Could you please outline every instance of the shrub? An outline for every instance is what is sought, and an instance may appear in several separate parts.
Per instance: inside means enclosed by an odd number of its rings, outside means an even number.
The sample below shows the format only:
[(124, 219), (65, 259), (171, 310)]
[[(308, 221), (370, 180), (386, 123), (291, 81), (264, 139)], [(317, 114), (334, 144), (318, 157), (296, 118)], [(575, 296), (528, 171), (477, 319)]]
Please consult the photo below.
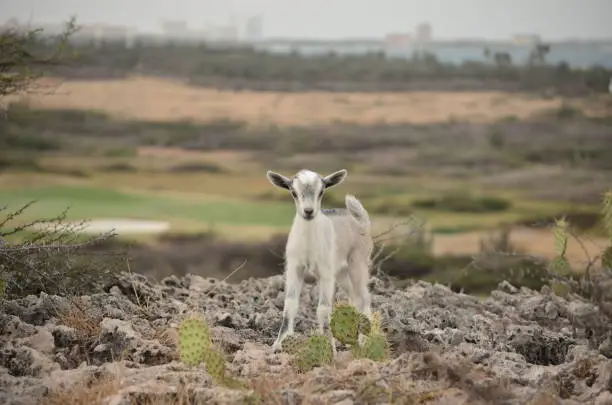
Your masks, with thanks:
[(481, 213), (505, 211), (511, 207), (511, 202), (501, 198), (488, 196), (477, 197), (466, 194), (451, 194), (436, 198), (428, 198), (416, 200), (412, 203), (413, 207), (427, 209), (455, 212)]
[(456, 274), (450, 281), (454, 288), (461, 290), (468, 294), (481, 293), (487, 293), (493, 290), (503, 281), (507, 281), (513, 285), (524, 286), (537, 290), (548, 283), (549, 275), (547, 268), (547, 261), (531, 257), (518, 255), (492, 254), (482, 254), (468, 266), (464, 269)]
[[(571, 268), (565, 256), (569, 237), (576, 238), (566, 218), (556, 219), (554, 228), (557, 256), (551, 264), (549, 271), (554, 281), (558, 284), (562, 284), (564, 288), (577, 295), (596, 304), (600, 310), (610, 321), (605, 333), (612, 332), (612, 293), (610, 293), (612, 286), (612, 191), (608, 191), (604, 196), (602, 207), (602, 224), (608, 238), (608, 244), (598, 257), (588, 257), (588, 262), (581, 274), (562, 274)], [(596, 267), (599, 261), (600, 266)]]
[(194, 162), (190, 163), (184, 163), (173, 166), (169, 168), (169, 171), (174, 172), (197, 172), (214, 173), (216, 174), (225, 172), (225, 170), (220, 166), (213, 163), (201, 162)]
[[(84, 223), (66, 223), (67, 210), (55, 217), (37, 219), (32, 221), (22, 220), (22, 214), (34, 203), (31, 202), (14, 211), (10, 211), (6, 208), (0, 209), (0, 231), (0, 277), (2, 281), (5, 298), (17, 298), (41, 292), (66, 296), (83, 295), (102, 290), (107, 284), (116, 280), (116, 276), (125, 269), (126, 257), (122, 249), (112, 250), (114, 233), (110, 232), (90, 237), (83, 236), (78, 232)], [(104, 254), (95, 251), (104, 244)]]
[(103, 155), (106, 157), (134, 157), (138, 155), (138, 152), (136, 148), (132, 147), (119, 147), (115, 148), (111, 148), (104, 151)]
[(113, 163), (106, 165), (105, 165), (100, 168), (102, 171), (109, 172), (136, 172), (137, 168), (133, 165), (129, 163), (123, 162), (115, 162), (117, 163)]

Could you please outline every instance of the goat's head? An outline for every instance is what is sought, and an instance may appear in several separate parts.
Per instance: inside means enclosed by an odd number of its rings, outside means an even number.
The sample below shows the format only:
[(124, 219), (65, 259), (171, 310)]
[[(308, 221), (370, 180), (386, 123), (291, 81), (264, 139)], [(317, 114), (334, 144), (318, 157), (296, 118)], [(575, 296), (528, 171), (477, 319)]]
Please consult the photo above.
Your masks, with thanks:
[(306, 220), (312, 220), (320, 213), (321, 201), (323, 194), (326, 189), (341, 183), (345, 178), (347, 174), (347, 170), (341, 170), (324, 177), (315, 172), (309, 170), (303, 169), (290, 179), (278, 173), (267, 171), (267, 178), (274, 186), (289, 190), (294, 198), (297, 213)]

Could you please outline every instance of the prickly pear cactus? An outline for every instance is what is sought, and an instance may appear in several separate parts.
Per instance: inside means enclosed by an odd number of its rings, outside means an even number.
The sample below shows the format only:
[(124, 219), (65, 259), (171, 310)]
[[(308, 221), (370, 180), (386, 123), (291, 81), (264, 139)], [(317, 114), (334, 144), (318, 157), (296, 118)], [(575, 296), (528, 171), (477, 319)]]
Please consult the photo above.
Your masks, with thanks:
[(360, 333), (365, 334), (369, 334), (371, 327), (370, 322), (366, 316), (358, 312), (356, 308), (348, 304), (337, 304), (332, 314), (330, 325), (334, 337), (343, 344), (356, 345)]
[(565, 256), (567, 249), (569, 236), (568, 235), (569, 223), (563, 218), (555, 220), (554, 234), (555, 248), (557, 255), (550, 263), (551, 269), (554, 273), (560, 274), (565, 273), (571, 270), (571, 268)]
[(372, 323), (365, 314), (359, 313), (358, 328), (358, 332), (363, 334), (366, 335), (370, 333), (371, 333), (372, 327)]
[(555, 220), (554, 236), (556, 253), (560, 257), (564, 257), (567, 249), (568, 237), (568, 227), (569, 225), (565, 218)]
[(189, 318), (182, 323), (179, 329), (179, 343), (178, 341), (180, 360), (184, 363), (191, 366), (198, 365), (204, 358), (207, 351), (211, 347), (210, 333), (209, 329), (205, 322), (198, 318)]
[(352, 350), (355, 357), (360, 358), (367, 358), (374, 361), (385, 361), (389, 356), (389, 344), (385, 334), (382, 328), (382, 319), (379, 312), (374, 312), (372, 315), (371, 330), (362, 347), (354, 346)]
[(568, 272), (571, 268), (569, 262), (565, 259), (567, 258), (560, 256), (556, 256), (550, 263), (551, 269), (554, 273), (561, 274)]
[(306, 372), (315, 367), (331, 364), (333, 357), (333, 351), (330, 339), (328, 336), (318, 335), (313, 335), (308, 340), (305, 346), (297, 353), (296, 364), (297, 367), (300, 372)]
[(221, 384), (225, 382), (225, 373), (226, 369), (225, 360), (221, 352), (211, 347), (209, 347), (206, 351), (203, 359), (205, 363), (207, 371), (211, 376), (216, 383)]
[(383, 361), (387, 359), (389, 350), (389, 344), (385, 336), (386, 335), (375, 333), (368, 336), (363, 346), (360, 350), (361, 356), (369, 359), (375, 361)]
[(296, 355), (299, 351), (307, 345), (307, 339), (303, 337), (296, 335), (289, 335), (283, 340), (282, 345), (282, 351), (292, 355)]

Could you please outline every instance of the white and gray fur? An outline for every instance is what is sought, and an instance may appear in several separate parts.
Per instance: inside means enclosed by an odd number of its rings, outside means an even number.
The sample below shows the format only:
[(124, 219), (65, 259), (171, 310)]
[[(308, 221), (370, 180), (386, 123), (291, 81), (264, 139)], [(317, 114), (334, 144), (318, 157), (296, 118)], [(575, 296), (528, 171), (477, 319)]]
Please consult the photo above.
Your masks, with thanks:
[(296, 212), (287, 242), (285, 254), (285, 297), (282, 323), (276, 340), (273, 345), (274, 351), (279, 351), (285, 337), (294, 333), (294, 325), (305, 275), (308, 271), (318, 279), (319, 287), (319, 296), (317, 310), (318, 332), (323, 333), (328, 330), (334, 298), (336, 281), (347, 295), (350, 303), (371, 319), (371, 299), (368, 287), (371, 255), (373, 248), (369, 215), (360, 202), (353, 195), (345, 195), (345, 208), (327, 210), (321, 209), (321, 200), (325, 190), (342, 182), (347, 174), (347, 170), (341, 170), (324, 177), (315, 172), (305, 169), (298, 172), (292, 179), (271, 171), (267, 171), (267, 178), (273, 185), (290, 191), (294, 199)]

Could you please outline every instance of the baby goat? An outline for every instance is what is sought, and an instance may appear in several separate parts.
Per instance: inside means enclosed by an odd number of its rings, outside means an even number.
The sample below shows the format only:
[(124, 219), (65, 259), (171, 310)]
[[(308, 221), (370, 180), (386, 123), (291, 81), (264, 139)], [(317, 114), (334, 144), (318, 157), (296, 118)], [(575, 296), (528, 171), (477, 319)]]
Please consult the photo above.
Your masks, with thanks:
[(294, 326), (299, 304), (305, 273), (309, 272), (318, 279), (319, 289), (317, 316), (319, 332), (323, 333), (329, 326), (336, 281), (349, 297), (349, 303), (371, 319), (371, 299), (368, 287), (370, 262), (373, 245), (370, 229), (370, 221), (368, 213), (359, 201), (353, 195), (346, 195), (345, 202), (346, 208), (326, 210), (321, 209), (321, 200), (325, 190), (342, 182), (347, 174), (347, 170), (341, 170), (324, 177), (310, 170), (301, 170), (291, 179), (271, 171), (267, 171), (267, 178), (273, 185), (290, 191), (295, 201), (296, 212), (286, 245), (285, 260), (286, 285), (282, 324), (273, 347), (274, 352), (281, 350), (281, 344), (285, 337), (294, 333)]

